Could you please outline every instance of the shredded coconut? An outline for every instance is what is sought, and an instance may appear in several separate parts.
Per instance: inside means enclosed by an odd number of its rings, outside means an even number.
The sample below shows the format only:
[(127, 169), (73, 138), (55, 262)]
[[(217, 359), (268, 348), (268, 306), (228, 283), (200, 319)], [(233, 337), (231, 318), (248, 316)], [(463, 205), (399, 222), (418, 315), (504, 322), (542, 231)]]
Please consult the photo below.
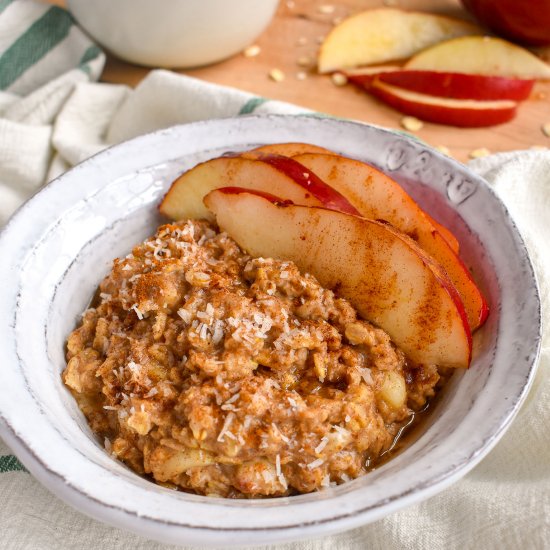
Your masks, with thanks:
[(229, 412), (225, 419), (222, 429), (219, 434), (217, 438), (218, 443), (219, 442), (223, 442), (224, 440), (224, 436), (228, 430), (235, 418), (235, 413), (231, 412)]
[(315, 460), (307, 465), (307, 467), (308, 469), (312, 470), (320, 466), (324, 463), (324, 459), (318, 458), (320, 459)]

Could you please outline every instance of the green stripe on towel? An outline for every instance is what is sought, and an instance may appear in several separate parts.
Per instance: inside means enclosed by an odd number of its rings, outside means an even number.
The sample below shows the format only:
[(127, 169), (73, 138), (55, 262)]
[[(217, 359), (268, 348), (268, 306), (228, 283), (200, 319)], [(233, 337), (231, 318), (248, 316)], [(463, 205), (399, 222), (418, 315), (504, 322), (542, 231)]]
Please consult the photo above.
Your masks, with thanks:
[(91, 45), (84, 53), (81, 59), (80, 60), (79, 65), (82, 65), (94, 59), (101, 53), (101, 49), (96, 45)]
[(91, 69), (88, 63), (100, 55), (103, 51), (96, 45), (92, 45), (85, 51), (79, 63), (78, 67), (86, 74), (90, 75)]
[(73, 19), (67, 11), (55, 6), (46, 11), (43, 16), (32, 24), (4, 53), (0, 58), (0, 90), (5, 89), (18, 79), (25, 72), (66, 38), (73, 24)]
[(0, 0), (0, 13), (1, 13), (15, 0)]
[(241, 115), (250, 114), (254, 112), (259, 106), (267, 102), (268, 100), (264, 98), (260, 97), (254, 97), (246, 102), (240, 110), (238, 114)]
[(25, 467), (23, 466), (15, 456), (11, 455), (7, 455), (3, 456), (0, 456), (0, 473), (3, 473), (15, 471), (26, 471)]

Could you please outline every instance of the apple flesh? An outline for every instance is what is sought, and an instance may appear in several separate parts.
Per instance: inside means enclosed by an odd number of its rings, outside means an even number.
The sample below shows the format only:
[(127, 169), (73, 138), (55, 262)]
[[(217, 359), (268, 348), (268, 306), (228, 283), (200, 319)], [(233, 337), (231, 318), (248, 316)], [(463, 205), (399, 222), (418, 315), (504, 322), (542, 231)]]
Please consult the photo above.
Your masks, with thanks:
[(380, 73), (376, 75), (354, 74), (347, 74), (348, 79), (354, 83), (369, 86), (376, 76), (381, 82), (419, 93), (447, 98), (460, 99), (487, 100), (508, 100), (520, 101), (528, 98), (535, 83), (535, 79), (525, 79), (467, 74), (418, 70), (397, 70)]
[(530, 52), (505, 40), (491, 37), (468, 36), (447, 41), (427, 49), (416, 55), (405, 64), (405, 70), (418, 70), (459, 73), (527, 79), (550, 79), (550, 66)]
[(321, 47), (318, 62), (319, 72), (325, 73), (337, 70), (408, 58), (417, 52), (442, 41), (455, 37), (482, 33), (480, 28), (467, 22), (449, 17), (425, 13), (405, 11), (391, 8), (382, 8), (364, 11), (348, 18), (334, 28), (326, 38)]
[[(348, 199), (337, 190), (328, 185), (314, 173), (309, 170), (293, 158), (286, 157), (281, 155), (269, 154), (258, 152), (256, 158), (260, 161), (268, 164), (288, 176), (302, 187), (307, 190), (316, 198), (321, 201), (322, 205), (326, 208), (354, 215), (360, 215), (359, 211), (350, 203)], [(302, 203), (295, 201), (297, 205)]]
[(527, 1), (515, 0), (461, 0), (465, 7), (481, 22), (498, 34), (517, 42), (521, 42), (530, 45), (539, 46), (550, 45), (550, 0), (531, 0)]
[(159, 207), (160, 212), (172, 219), (213, 219), (203, 203), (203, 197), (212, 190), (221, 187), (240, 187), (257, 190), (279, 196), (296, 204), (312, 206), (323, 206), (352, 214), (358, 214), (357, 210), (352, 206), (346, 198), (323, 182), (314, 174), (290, 158), (268, 154), (259, 154), (257, 159), (243, 158), (239, 156), (227, 156), (216, 158), (198, 165), (181, 175), (172, 185)]
[(317, 175), (326, 183), (346, 197), (357, 209), (363, 217), (376, 220), (383, 220), (410, 237), (426, 252), (432, 256), (444, 269), (460, 295), (472, 332), (487, 318), (488, 309), (486, 302), (467, 269), (432, 223), (431, 220), (399, 184), (380, 171), (365, 163), (340, 156), (316, 154), (304, 154), (294, 158)]
[(409, 358), (420, 364), (436, 364), (441, 366), (468, 368), (471, 356), (471, 334), (460, 298), (443, 269), (410, 239), (387, 224), (322, 208), (274, 204), (262, 197), (248, 193), (226, 193), (222, 188), (209, 193), (204, 200), (206, 205), (213, 213), (220, 228), (225, 231), (245, 250), (254, 256), (271, 257), (295, 262), (301, 271), (313, 274), (323, 286), (350, 300), (361, 316), (384, 329)]
[(428, 214), (424, 212), (428, 218), (453, 251), (457, 256), (460, 250), (460, 246), (458, 240), (452, 232), (446, 227), (434, 219)]
[(298, 142), (291, 142), (287, 143), (280, 143), (264, 145), (241, 154), (246, 158), (256, 158), (257, 154), (274, 154), (289, 157), (293, 157), (300, 154), (311, 153), (334, 154), (332, 151), (322, 147), (310, 144)]
[(369, 87), (368, 91), (392, 107), (404, 113), (426, 121), (460, 127), (482, 127), (491, 126), (507, 122), (514, 118), (518, 104), (511, 100), (493, 101), (483, 101), (450, 99), (417, 93), (384, 83), (375, 78)]
[(294, 181), (290, 176), (274, 167), (261, 161), (236, 157), (220, 157), (199, 164), (176, 179), (161, 203), (159, 209), (161, 213), (174, 220), (185, 219), (213, 219), (212, 215), (203, 203), (204, 196), (214, 189), (226, 186), (254, 189), (275, 195), (299, 204), (314, 206), (323, 206), (322, 201), (318, 199), (308, 190)]
[(247, 193), (261, 197), (265, 199), (274, 204), (283, 205), (291, 205), (294, 203), (292, 201), (279, 197), (267, 192), (253, 189), (249, 189), (241, 187), (231, 186), (233, 187), (225, 187), (221, 188), (225, 194), (236, 194)]

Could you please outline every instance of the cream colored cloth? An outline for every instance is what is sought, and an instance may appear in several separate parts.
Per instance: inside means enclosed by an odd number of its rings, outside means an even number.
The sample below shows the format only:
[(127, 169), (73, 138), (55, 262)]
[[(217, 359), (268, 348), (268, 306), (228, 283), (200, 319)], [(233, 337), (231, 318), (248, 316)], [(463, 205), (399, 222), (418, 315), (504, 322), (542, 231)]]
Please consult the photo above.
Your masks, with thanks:
[[(544, 549), (550, 546), (550, 385), (549, 334), (546, 330), (539, 371), (528, 401), (504, 438), (483, 462), (461, 481), (437, 496), (366, 527), (318, 540), (282, 545), (278, 548), (286, 550), (424, 549), (445, 548)], [(239, 91), (219, 87), (163, 71), (155, 71), (133, 93), (121, 86), (79, 83), (53, 123), (51, 139), (58, 156), (51, 170), (62, 170), (103, 148), (108, 141), (117, 141), (175, 123), (237, 113), (242, 110), (260, 112), (304, 112), (299, 108), (274, 102), (265, 102)], [(25, 471), (0, 472), (0, 519), (1, 547), (7, 549), (78, 549), (96, 547), (110, 549), (160, 549), (164, 546), (101, 524), (84, 516), (55, 499)], [(550, 317), (550, 225), (547, 218), (550, 210), (550, 151), (525, 151), (488, 157), (472, 162), (470, 167), (489, 180), (511, 211), (525, 237), (535, 263), (542, 291), (545, 323)], [(33, 171), (32, 159), (25, 158), (20, 172)], [(16, 189), (22, 197), (32, 191), (32, 187), (23, 185)], [(0, 456), (9, 454), (7, 447), (0, 443)]]
[(27, 0), (0, 0), (0, 228), (16, 207), (27, 197), (45, 182), (52, 155), (52, 133), (56, 118), (77, 84), (97, 79), (101, 73), (105, 60), (104, 54), (82, 31), (67, 12), (59, 7)]
[[(163, 71), (153, 71), (133, 92), (123, 86), (91, 83), (72, 71), (25, 96), (0, 92), (0, 227), (19, 204), (49, 179), (110, 144), (156, 129), (188, 121), (250, 113), (300, 113), (306, 110), (287, 104), (265, 100), (238, 90), (217, 86)], [(326, 538), (276, 546), (280, 550), (443, 549), (550, 549), (550, 332), (546, 329), (538, 375), (527, 402), (504, 438), (481, 464), (462, 480), (439, 495), (368, 526)], [(55, 550), (96, 548), (117, 550), (160, 549), (168, 547), (99, 523), (70, 508), (54, 497), (21, 468), (9, 449), (0, 440), (0, 547), (4, 550)], [(471, 168), (489, 180), (511, 211), (525, 237), (536, 266), (542, 293), (545, 324), (550, 320), (550, 228), (547, 214), (550, 210), (550, 151), (525, 151), (488, 157), (471, 163)]]
[[(51, 84), (39, 89), (28, 96), (19, 98), (0, 93), (0, 228), (23, 201), (41, 186), (72, 166), (108, 146), (150, 131), (176, 124), (211, 118), (218, 118), (254, 113), (298, 114), (311, 111), (287, 103), (272, 101), (232, 88), (219, 86), (163, 70), (158, 70), (150, 73), (132, 93), (127, 86), (84, 82), (83, 73), (72, 71), (58, 78), (65, 96), (61, 105), (56, 99), (60, 91), (57, 85), (53, 91)], [(41, 112), (40, 122), (17, 119), (17, 123), (12, 122), (14, 112), (21, 111)], [(1, 110), (3, 96), (5, 108)]]

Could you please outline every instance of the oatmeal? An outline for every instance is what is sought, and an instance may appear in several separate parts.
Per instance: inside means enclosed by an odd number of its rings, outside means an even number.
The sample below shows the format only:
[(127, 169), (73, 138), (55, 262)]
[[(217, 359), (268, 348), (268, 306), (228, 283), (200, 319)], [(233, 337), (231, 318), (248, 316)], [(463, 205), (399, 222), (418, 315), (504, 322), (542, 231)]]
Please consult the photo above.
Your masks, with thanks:
[(320, 285), (312, 276), (300, 273), (294, 264), (266, 258), (250, 258), (228, 236), (204, 221), (191, 221), (165, 225), (123, 259), (115, 260), (111, 273), (103, 280), (93, 306), (84, 313), (81, 325), (70, 335), (67, 345), (68, 365), (62, 376), (94, 430), (110, 453), (136, 471), (163, 485), (201, 494), (240, 498), (284, 495), (309, 492), (360, 476), (376, 463), (414, 413), (432, 396), (439, 377), (436, 367), (411, 365), (385, 332), (358, 317), (351, 305)]

